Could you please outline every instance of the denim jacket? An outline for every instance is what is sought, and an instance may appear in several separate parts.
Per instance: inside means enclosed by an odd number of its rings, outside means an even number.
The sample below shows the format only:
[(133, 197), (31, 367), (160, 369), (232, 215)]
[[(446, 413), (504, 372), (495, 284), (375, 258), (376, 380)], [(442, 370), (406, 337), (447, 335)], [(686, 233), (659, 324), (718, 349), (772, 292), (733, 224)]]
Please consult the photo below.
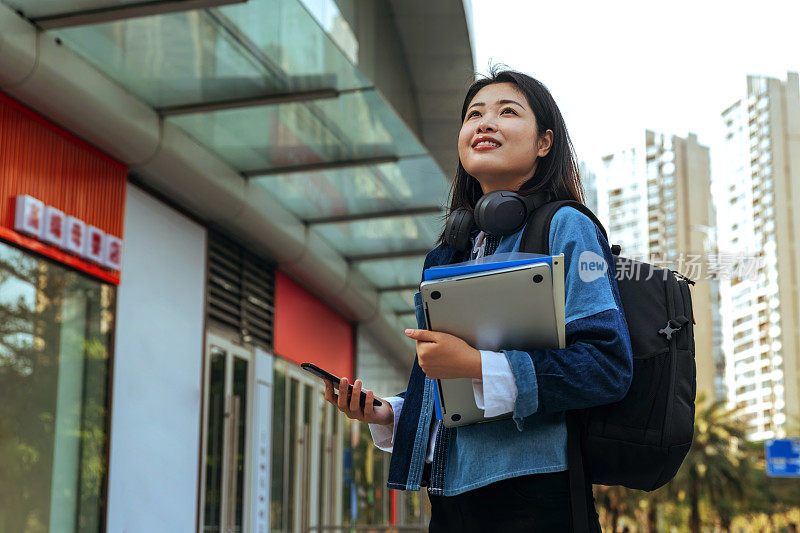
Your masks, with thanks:
[[(440, 426), (435, 445), (429, 490), (431, 494), (451, 496), (514, 476), (567, 470), (565, 411), (617, 402), (626, 394), (632, 377), (632, 354), (629, 335), (614, 274), (614, 263), (608, 243), (588, 217), (573, 208), (559, 209), (550, 225), (550, 254), (565, 254), (566, 348), (528, 351), (504, 349), (518, 389), (512, 418), (454, 428)], [(419, 490), (434, 410), (434, 382), (423, 373), (415, 357), (407, 389), (398, 395), (405, 399), (395, 433), (387, 487), (402, 490)], [(464, 259), (453, 249), (443, 243), (427, 254), (423, 268), (457, 262)], [(495, 253), (518, 251), (524, 229), (502, 238)], [(419, 329), (427, 328), (418, 292), (415, 296), (416, 316)], [(606, 271), (580, 270), (583, 263), (605, 261)]]

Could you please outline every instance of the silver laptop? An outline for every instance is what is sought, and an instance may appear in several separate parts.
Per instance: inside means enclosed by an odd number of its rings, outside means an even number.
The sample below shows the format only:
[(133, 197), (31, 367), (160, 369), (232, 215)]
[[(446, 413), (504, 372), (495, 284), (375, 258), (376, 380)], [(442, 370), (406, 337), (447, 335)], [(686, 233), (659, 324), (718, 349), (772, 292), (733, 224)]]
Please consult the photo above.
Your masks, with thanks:
[[(552, 265), (543, 262), (422, 282), (419, 288), (429, 330), (445, 332), (459, 337), (477, 349), (497, 351), (504, 349), (530, 350), (540, 348), (565, 348), (565, 302), (563, 266), (564, 258), (562, 254), (552, 257)], [(437, 380), (443, 423), (447, 428), (512, 417), (511, 413), (487, 419), (475, 403), (471, 378)]]

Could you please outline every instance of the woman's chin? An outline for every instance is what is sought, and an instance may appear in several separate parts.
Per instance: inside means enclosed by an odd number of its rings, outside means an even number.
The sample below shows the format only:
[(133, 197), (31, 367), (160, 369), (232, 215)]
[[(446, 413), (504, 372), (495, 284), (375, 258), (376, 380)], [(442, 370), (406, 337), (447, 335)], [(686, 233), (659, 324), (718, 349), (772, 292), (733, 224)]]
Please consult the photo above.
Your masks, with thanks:
[(497, 176), (508, 174), (508, 169), (501, 158), (493, 161), (487, 160), (476, 162), (468, 167), (466, 165), (464, 168), (470, 175), (480, 179), (484, 178), (489, 179), (496, 179)]

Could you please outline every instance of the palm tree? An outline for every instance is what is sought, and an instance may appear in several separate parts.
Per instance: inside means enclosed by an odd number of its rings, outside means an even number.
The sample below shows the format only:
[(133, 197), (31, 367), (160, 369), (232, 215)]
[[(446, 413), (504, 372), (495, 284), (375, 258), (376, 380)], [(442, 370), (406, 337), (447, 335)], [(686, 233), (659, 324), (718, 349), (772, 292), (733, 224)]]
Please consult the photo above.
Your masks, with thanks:
[(595, 488), (595, 497), (598, 504), (606, 510), (606, 516), (610, 525), (610, 531), (617, 532), (619, 521), (622, 516), (626, 516), (635, 517), (635, 510), (637, 509), (639, 500), (642, 497), (640, 492), (627, 489), (621, 486), (607, 486), (597, 485)]
[(752, 464), (742, 444), (745, 438), (745, 426), (741, 419), (737, 418), (738, 412), (726, 409), (723, 401), (706, 402), (705, 394), (698, 395), (694, 429), (694, 438), (689, 452), (675, 478), (670, 484), (670, 490), (674, 493), (683, 492), (688, 498), (690, 509), (689, 527), (692, 533), (701, 533), (700, 501), (706, 499), (714, 508), (725, 507), (728, 499), (740, 500), (744, 498), (748, 487), (743, 471), (749, 470)]

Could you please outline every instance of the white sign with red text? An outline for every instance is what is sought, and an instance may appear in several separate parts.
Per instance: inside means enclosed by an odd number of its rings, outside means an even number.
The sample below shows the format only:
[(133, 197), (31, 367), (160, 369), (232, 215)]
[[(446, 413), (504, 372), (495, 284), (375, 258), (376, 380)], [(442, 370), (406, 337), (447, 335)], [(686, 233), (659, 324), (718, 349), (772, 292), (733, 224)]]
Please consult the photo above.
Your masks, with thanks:
[(46, 242), (62, 248), (64, 247), (66, 215), (61, 211), (51, 206), (46, 206), (44, 211), (45, 215), (44, 222), (44, 231), (42, 235), (42, 240)]
[(42, 202), (32, 197), (25, 195), (16, 197), (15, 226), (15, 230), (21, 233), (38, 238), (41, 238), (43, 232), (45, 212), (45, 206)]
[(81, 256), (85, 256), (86, 230), (86, 224), (81, 220), (74, 217), (68, 216), (66, 224), (66, 236), (65, 249), (69, 252)]
[(104, 267), (115, 270), (121, 270), (123, 241), (75, 217), (71, 216), (28, 195), (19, 195), (16, 199), (15, 224), (16, 231), (36, 238)]

